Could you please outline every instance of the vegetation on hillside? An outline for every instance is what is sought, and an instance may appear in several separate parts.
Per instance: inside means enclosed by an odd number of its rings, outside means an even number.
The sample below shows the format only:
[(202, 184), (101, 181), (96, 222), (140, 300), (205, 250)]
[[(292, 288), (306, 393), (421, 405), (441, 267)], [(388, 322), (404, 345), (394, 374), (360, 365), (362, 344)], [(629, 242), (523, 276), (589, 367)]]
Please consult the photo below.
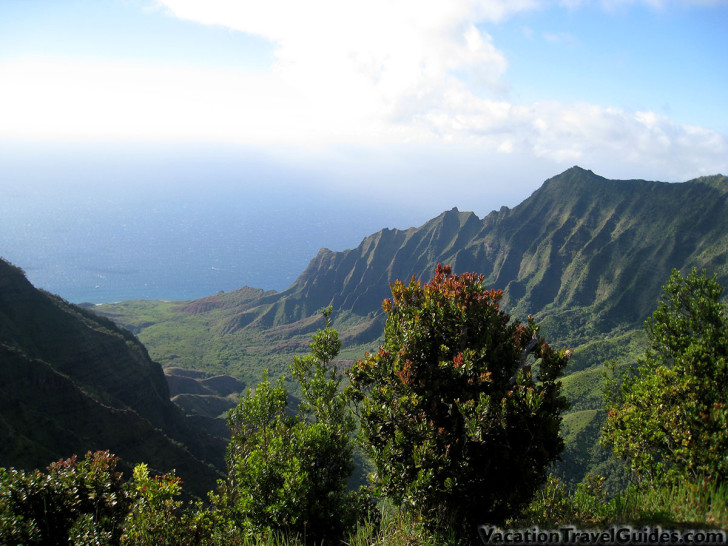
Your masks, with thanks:
[[(589, 476), (572, 491), (553, 475), (545, 480), (546, 465), (561, 451), (558, 423), (564, 404), (556, 379), (566, 364), (566, 353), (552, 351), (538, 335), (535, 324), (519, 325), (498, 309), (499, 292), (484, 289), (481, 276), (451, 274), (448, 268), (438, 268), (432, 283), (394, 284), (392, 299), (385, 302), (388, 318), (385, 342), (377, 354), (364, 357), (351, 371), (352, 389), (342, 390), (342, 376), (332, 363), (340, 348), (337, 332), (330, 325), (330, 307), (324, 311), (325, 327), (314, 334), (310, 354), (294, 361), (290, 368), (304, 396), (296, 414), (285, 412), (288, 396), (281, 380), (273, 385), (267, 378), (244, 396), (229, 419), (232, 436), (228, 451), (228, 475), (206, 503), (177, 500), (183, 485), (174, 473), (154, 477), (144, 463), (137, 465), (129, 482), (116, 470), (117, 459), (107, 452), (90, 453), (82, 460), (73, 458), (50, 465), (45, 472), (0, 469), (0, 542), (36, 544), (296, 544), (307, 543), (384, 544), (467, 544), (493, 529), (484, 524), (497, 523), (514, 529), (553, 528), (566, 524), (584, 528), (606, 528), (613, 524), (658, 525), (675, 529), (701, 528), (704, 536), (728, 525), (728, 492), (724, 464), (728, 433), (723, 420), (726, 316), (716, 281), (694, 271), (684, 279), (676, 271), (666, 285), (663, 299), (647, 326), (651, 344), (636, 377), (610, 386), (620, 392), (611, 402), (607, 431), (618, 455), (628, 457), (640, 481), (615, 496), (605, 492), (605, 477)], [(701, 379), (688, 373), (694, 368), (711, 381), (698, 387), (715, 391), (702, 408), (687, 390), (687, 404), (676, 405), (682, 418), (651, 423), (658, 417), (639, 402), (660, 375), (681, 366), (688, 386)], [(375, 488), (348, 492), (345, 483), (352, 469), (354, 419), (347, 409), (347, 398), (352, 395), (362, 416), (363, 440), (376, 463)], [(655, 425), (668, 435), (683, 437), (685, 427), (697, 441), (650, 444)], [(625, 415), (640, 419), (641, 428), (619, 426)], [(377, 493), (387, 500), (375, 508), (370, 493)], [(647, 459), (621, 447), (623, 443), (651, 456)], [(664, 480), (671, 472), (681, 480)], [(676, 411), (662, 407), (668, 417)]]
[[(483, 219), (454, 209), (416, 229), (383, 231), (364, 240), (358, 248), (339, 253), (322, 250), (292, 287), (280, 294), (247, 288), (191, 302), (130, 302), (93, 308), (138, 334), (146, 347), (110, 321), (30, 287), (20, 270), (0, 261), (0, 376), (7, 388), (0, 400), (0, 459), (26, 469), (3, 471), (0, 491), (0, 529), (31, 543), (53, 516), (80, 541), (144, 543), (161, 536), (169, 543), (283, 542), (316, 538), (324, 520), (299, 514), (315, 505), (300, 500), (325, 494), (294, 476), (316, 476), (304, 468), (325, 455), (341, 463), (326, 488), (333, 503), (349, 503), (340, 486), (351, 461), (348, 449), (350, 418), (339, 411), (321, 420), (304, 394), (317, 369), (326, 371), (319, 385), (337, 385), (318, 407), (341, 406), (339, 370), (370, 352), (358, 366), (367, 370), (358, 386), (361, 412), (377, 384), (388, 390), (363, 425), (391, 425), (395, 433), (371, 453), (381, 457), (373, 492), (382, 495), (390, 471), (391, 500), (382, 500), (380, 520), (364, 497), (347, 505), (358, 516), (335, 522), (330, 535), (357, 544), (376, 542), (434, 543), (456, 540), (461, 531), (443, 534), (434, 522), (469, 518), (451, 500), (463, 494), (461, 475), (447, 476), (452, 469), (467, 470), (474, 459), (462, 457), (460, 467), (442, 456), (457, 452), (459, 429), (494, 437), (498, 427), (482, 425), (475, 418), (487, 401), (442, 396), (442, 415), (420, 403), (419, 387), (401, 379), (419, 363), (427, 398), (435, 396), (443, 385), (461, 389), (458, 379), (479, 380), (477, 351), (453, 350), (451, 327), (462, 318), (455, 306), (436, 306), (435, 293), (428, 304), (445, 327), (412, 320), (410, 329), (390, 322), (394, 315), (408, 322), (419, 310), (381, 312), (377, 307), (390, 280), (431, 271), (437, 261), (450, 262), (460, 271), (483, 273), (482, 284), (503, 289), (498, 305), (521, 320), (531, 311), (550, 342), (575, 348), (557, 394), (572, 403), (562, 420), (563, 458), (530, 503), (502, 501), (511, 508), (506, 525), (645, 523), (727, 526), (725, 470), (726, 438), (726, 315), (720, 288), (728, 279), (728, 179), (717, 175), (681, 184), (607, 180), (576, 167), (552, 179), (519, 206), (494, 212)], [(190, 504), (177, 499), (180, 493), (202, 495), (199, 476), (214, 484), (216, 470), (199, 461), (215, 455), (211, 440), (195, 433), (189, 422), (217, 423), (246, 385), (256, 385), (266, 367), (274, 379), (284, 374), (295, 357), (293, 379), (265, 382), (245, 395), (235, 419), (246, 424), (251, 408), (271, 402), (265, 427), (278, 441), (253, 426), (239, 428), (231, 443), (244, 458), (229, 457), (226, 478), (210, 504)], [(120, 457), (113, 470), (108, 454), (60, 463), (44, 472), (27, 470), (93, 445), (111, 447)], [(638, 328), (660, 296), (656, 279), (665, 279), (673, 267), (686, 271), (710, 267), (713, 278), (693, 272), (684, 279), (674, 272), (644, 334)], [(178, 385), (187, 385), (179, 401), (192, 416), (184, 420), (171, 403), (158, 362), (166, 366)], [(332, 335), (334, 325), (341, 333), (342, 349), (304, 356), (321, 331)], [(287, 461), (264, 476), (261, 483), (284, 485), (255, 490), (263, 466), (247, 465), (250, 457), (270, 460), (279, 456)], [(103, 516), (105, 507), (84, 501), (83, 491), (98, 501), (112, 491), (119, 514)], [(604, 361), (613, 361), (614, 379), (605, 383), (612, 394), (606, 408), (602, 399)], [(540, 370), (537, 365), (516, 375), (516, 385), (528, 391)], [(407, 423), (407, 410), (423, 410), (431, 430)], [(508, 394), (500, 415), (510, 419), (534, 400), (508, 408)], [(335, 323), (317, 312), (333, 303), (338, 308)], [(175, 474), (154, 477), (172, 465), (187, 479), (184, 488)], [(605, 445), (624, 458), (616, 459), (596, 441), (606, 423)], [(281, 515), (283, 525), (255, 515), (266, 510)], [(392, 373), (364, 378), (373, 363)], [(545, 479), (545, 467), (535, 467), (535, 482)], [(415, 287), (399, 286), (400, 295), (416, 293)], [(286, 491), (306, 492), (289, 503)], [(398, 354), (412, 343), (423, 351)], [(121, 468), (131, 479), (124, 483), (116, 473)], [(390, 348), (388, 356), (377, 352), (377, 345)], [(154, 468), (132, 464), (143, 459)], [(437, 341), (440, 328), (449, 338)], [(557, 449), (541, 454), (547, 461)], [(447, 426), (433, 426), (442, 417)]]
[[(503, 290), (502, 309), (523, 321), (532, 313), (549, 342), (575, 350), (564, 375), (563, 392), (571, 404), (571, 428), (562, 462), (554, 472), (573, 488), (588, 472), (603, 472), (610, 463), (607, 451), (595, 446), (606, 416), (601, 395), (603, 362), (616, 360), (618, 368), (630, 366), (647, 346), (641, 325), (655, 307), (662, 283), (673, 269), (710, 268), (722, 285), (728, 284), (728, 177), (705, 177), (678, 184), (632, 180), (609, 180), (576, 166), (551, 179), (515, 208), (504, 207), (479, 219), (474, 213), (449, 210), (419, 227), (405, 230), (385, 229), (364, 239), (358, 247), (340, 252), (322, 250), (289, 289), (276, 293), (244, 289), (191, 302), (127, 302), (93, 307), (95, 312), (106, 314), (138, 334), (153, 358), (167, 368), (187, 368), (212, 376), (231, 375), (249, 386), (257, 382), (266, 368), (274, 378), (285, 374), (292, 358), (307, 353), (309, 336), (323, 325), (318, 310), (332, 304), (337, 311), (334, 325), (341, 333), (342, 347), (339, 357), (343, 366), (357, 360), (367, 351), (374, 353), (382, 342), (385, 317), (380, 305), (391, 282), (413, 276), (426, 280), (438, 262), (451, 264), (454, 271), (482, 273), (488, 286)], [(186, 395), (179, 400), (187, 413), (212, 413), (230, 402)], [(298, 386), (290, 380), (285, 387), (297, 393)]]
[(637, 368), (627, 372), (607, 386), (610, 396), (607, 419), (603, 440), (619, 456), (629, 461), (631, 468), (639, 478), (651, 481), (698, 480), (705, 479), (722, 483), (728, 479), (728, 312), (721, 300), (723, 289), (715, 279), (693, 269), (685, 278), (676, 270), (670, 275), (657, 309), (645, 324), (649, 346)]
[(0, 259), (0, 381), (3, 385), (0, 400), (0, 465), (30, 470), (76, 453), (106, 449), (112, 450), (119, 458), (119, 467), (128, 473), (138, 463), (144, 461), (159, 472), (172, 464), (187, 481), (187, 490), (201, 496), (215, 484), (224, 466), (225, 441), (211, 437), (203, 430), (193, 426), (170, 400), (168, 387), (160, 366), (150, 358), (146, 348), (128, 331), (109, 320), (33, 287), (21, 270)]

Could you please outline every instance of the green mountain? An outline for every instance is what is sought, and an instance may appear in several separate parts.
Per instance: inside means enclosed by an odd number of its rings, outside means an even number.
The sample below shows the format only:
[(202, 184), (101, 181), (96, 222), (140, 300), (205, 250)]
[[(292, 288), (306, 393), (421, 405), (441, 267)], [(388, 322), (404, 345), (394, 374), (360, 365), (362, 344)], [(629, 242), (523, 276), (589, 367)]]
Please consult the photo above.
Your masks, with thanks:
[(322, 325), (318, 310), (332, 304), (343, 344), (342, 358), (355, 359), (375, 348), (383, 326), (382, 300), (389, 296), (389, 283), (412, 278), (430, 279), (437, 263), (450, 264), (455, 272), (475, 271), (485, 276), (487, 285), (504, 290), (503, 306), (515, 317), (536, 316), (547, 339), (556, 347), (569, 346), (576, 350), (563, 385), (573, 405), (563, 428), (569, 445), (563, 465), (564, 473), (576, 477), (604, 461), (604, 455), (593, 451), (601, 417), (601, 376), (603, 362), (613, 358), (625, 364), (633, 362), (643, 349), (642, 323), (656, 307), (660, 292), (672, 269), (706, 268), (728, 286), (728, 177), (717, 175), (675, 184), (640, 180), (609, 180), (576, 166), (546, 181), (537, 191), (513, 209), (504, 207), (480, 219), (473, 212), (447, 211), (420, 227), (403, 230), (385, 229), (364, 239), (358, 247), (340, 252), (322, 249), (292, 286), (280, 293), (244, 289), (191, 302), (130, 302), (93, 308), (136, 332), (154, 358), (165, 366), (202, 371), (209, 375), (229, 374), (247, 383), (258, 381), (265, 366), (275, 375), (285, 373), (292, 356), (307, 350), (311, 332)]
[(481, 220), (471, 212), (448, 211), (420, 227), (406, 230), (383, 230), (366, 238), (357, 248), (336, 253), (323, 248), (289, 290), (260, 299), (261, 305), (270, 307), (247, 316), (268, 327), (301, 320), (327, 304), (362, 316), (377, 310), (394, 280), (429, 279), (438, 262), (450, 264), (456, 272), (472, 271), (485, 274), (487, 285), (505, 290), (504, 306), (514, 315), (524, 317), (530, 313), (548, 319), (548, 328), (558, 339), (579, 342), (616, 328), (639, 326), (654, 307), (661, 287), (673, 268), (704, 267), (717, 273), (722, 282), (728, 281), (728, 217), (726, 213), (727, 178), (721, 176), (702, 178), (681, 184), (608, 180), (576, 166), (551, 179), (516, 208), (494, 211)]
[(203, 494), (213, 487), (223, 460), (225, 443), (193, 427), (170, 400), (169, 391), (161, 367), (151, 360), (144, 346), (131, 334), (108, 320), (33, 287), (19, 269), (0, 259), (0, 381), (3, 386), (0, 398), (0, 465), (27, 469), (45, 466), (52, 461), (89, 451), (108, 449), (120, 457), (121, 468), (128, 470), (138, 462), (146, 462), (161, 474), (175, 468), (189, 486), (191, 493)]
[[(373, 342), (381, 333), (381, 301), (389, 295), (389, 283), (413, 277), (429, 279), (437, 263), (449, 263), (456, 272), (472, 271), (485, 274), (487, 285), (505, 290), (504, 304), (510, 313), (521, 318), (533, 313), (551, 338), (576, 346), (608, 333), (621, 333), (638, 327), (654, 308), (662, 285), (673, 268), (704, 267), (717, 274), (722, 284), (728, 280), (728, 217), (726, 213), (727, 178), (723, 176), (706, 177), (679, 184), (630, 180), (608, 180), (576, 166), (549, 180), (516, 208), (496, 210), (480, 220), (473, 212), (447, 211), (418, 228), (403, 230), (385, 229), (364, 239), (358, 247), (340, 252), (322, 249), (291, 287), (282, 292), (267, 292), (245, 289), (183, 304), (130, 303), (97, 306), (95, 310), (120, 322), (139, 334), (156, 359), (169, 366), (176, 360), (191, 368), (224, 371), (236, 356), (251, 363), (264, 353), (278, 353), (303, 346), (296, 341), (319, 326), (318, 310), (331, 304), (338, 313), (338, 325), (351, 346)], [(259, 347), (243, 332), (259, 334)], [(225, 339), (242, 341), (237, 345), (224, 343)], [(159, 351), (166, 344), (171, 351)], [(172, 323), (171, 329), (159, 325)]]

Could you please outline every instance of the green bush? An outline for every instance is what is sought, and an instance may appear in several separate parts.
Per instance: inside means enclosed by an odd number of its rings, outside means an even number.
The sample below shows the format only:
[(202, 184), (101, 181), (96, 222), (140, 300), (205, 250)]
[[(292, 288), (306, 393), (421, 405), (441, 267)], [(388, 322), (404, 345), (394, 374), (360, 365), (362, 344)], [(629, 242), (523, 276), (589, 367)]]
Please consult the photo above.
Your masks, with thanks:
[(126, 484), (134, 501), (130, 508), (124, 523), (124, 532), (122, 536), (122, 544), (138, 545), (157, 544), (177, 545), (184, 544), (189, 546), (209, 543), (214, 532), (215, 523), (211, 513), (200, 505), (185, 506), (183, 502), (174, 498), (182, 494), (182, 482), (173, 472), (168, 475), (150, 476), (147, 465), (142, 463), (134, 468), (132, 481)]
[(567, 362), (567, 351), (553, 351), (538, 334), (535, 323), (519, 324), (498, 308), (498, 302), (503, 293), (483, 287), (483, 277), (473, 274), (453, 275), (448, 267), (438, 266), (434, 280), (423, 285), (413, 279), (406, 287), (401, 281), (392, 285), (392, 299), (383, 302), (386, 313), (385, 340), (377, 354), (367, 356), (350, 369), (351, 395), (358, 401), (364, 444), (376, 467), (375, 482), (380, 491), (399, 505), (421, 515), (432, 528), (453, 529), (468, 535), (476, 532), (478, 524), (497, 523), (520, 510), (546, 478), (546, 468), (564, 448), (559, 433), (561, 414), (567, 405), (557, 380)]
[(46, 472), (36, 470), (29, 472), (13, 469), (0, 469), (0, 544), (60, 544), (92, 542), (101, 543), (118, 543), (121, 536), (123, 522), (132, 501), (123, 484), (121, 473), (115, 471), (117, 459), (106, 450), (89, 454), (79, 462), (75, 456), (49, 465)]
[(612, 449), (616, 455), (627, 460), (638, 477), (648, 481), (688, 479), (697, 483), (705, 478), (720, 482), (728, 479), (728, 349), (728, 313), (721, 301), (722, 289), (715, 279), (694, 270), (684, 278), (675, 270), (666, 284), (657, 309), (645, 324), (650, 345), (636, 371), (609, 382), (607, 392), (608, 415), (603, 435), (603, 443)]
[(373, 504), (365, 491), (348, 492), (347, 481), (353, 471), (353, 436), (355, 421), (348, 411), (346, 401), (340, 386), (343, 377), (332, 363), (340, 348), (338, 334), (330, 325), (330, 308), (324, 311), (326, 327), (314, 334), (310, 355), (294, 360), (290, 370), (300, 384), (303, 397), (297, 415), (286, 415), (288, 396), (281, 377), (274, 385), (266, 377), (253, 391), (248, 391), (228, 417), (232, 436), (228, 451), (229, 476), (213, 499), (233, 527), (244, 537), (261, 537), (274, 532), (283, 532), (304, 541), (340, 540), (353, 529), (357, 521), (375, 514)]

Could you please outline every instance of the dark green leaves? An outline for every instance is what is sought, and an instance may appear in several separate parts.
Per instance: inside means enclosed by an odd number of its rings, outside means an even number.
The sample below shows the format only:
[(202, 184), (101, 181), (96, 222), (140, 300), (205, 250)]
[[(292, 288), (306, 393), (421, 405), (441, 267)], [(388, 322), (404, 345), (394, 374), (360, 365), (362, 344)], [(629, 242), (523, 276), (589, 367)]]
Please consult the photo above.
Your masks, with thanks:
[[(504, 518), (525, 503), (545, 477), (545, 467), (557, 458), (563, 447), (559, 434), (560, 415), (566, 405), (557, 382), (569, 356), (563, 351), (555, 352), (538, 335), (535, 323), (520, 324), (498, 309), (502, 292), (484, 288), (483, 277), (473, 274), (453, 275), (448, 267), (438, 266), (433, 281), (424, 285), (413, 279), (408, 285), (398, 282), (392, 285), (392, 296), (383, 306), (388, 315), (385, 330), (385, 342), (376, 354), (366, 356), (349, 371), (354, 399), (358, 400), (365, 445), (377, 468), (376, 483), (385, 495), (420, 512), (430, 524), (462, 529)], [(532, 372), (532, 364), (538, 363), (539, 373)]]
[(297, 416), (285, 415), (287, 395), (281, 378), (273, 387), (266, 376), (254, 391), (249, 391), (230, 415), (229, 422), (232, 434), (228, 455), (229, 475), (215, 500), (230, 522), (252, 539), (274, 531), (315, 540), (338, 540), (352, 529), (357, 520), (369, 515), (363, 508), (372, 508), (365, 496), (347, 491), (347, 481), (353, 470), (353, 433), (355, 426), (340, 385), (342, 378), (332, 361), (337, 355), (340, 347), (337, 332), (330, 326), (331, 307), (323, 311), (327, 324), (313, 336), (310, 355), (295, 359), (290, 368), (295, 379), (299, 382), (303, 396)]

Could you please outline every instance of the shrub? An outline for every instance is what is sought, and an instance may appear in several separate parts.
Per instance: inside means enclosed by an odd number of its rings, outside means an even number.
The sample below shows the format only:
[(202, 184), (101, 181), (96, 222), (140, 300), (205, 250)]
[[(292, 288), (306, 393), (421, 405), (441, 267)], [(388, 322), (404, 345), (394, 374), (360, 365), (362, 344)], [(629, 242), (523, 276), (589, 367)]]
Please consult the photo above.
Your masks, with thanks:
[(347, 481), (353, 470), (353, 434), (355, 423), (347, 408), (346, 400), (340, 386), (343, 377), (332, 363), (340, 348), (338, 334), (330, 325), (331, 307), (324, 311), (326, 327), (314, 334), (310, 355), (294, 360), (290, 370), (301, 386), (303, 398), (297, 415), (286, 415), (288, 396), (282, 378), (272, 385), (266, 376), (254, 391), (248, 391), (228, 418), (232, 436), (228, 451), (229, 476), (213, 499), (232, 523), (247, 537), (262, 537), (274, 532), (284, 532), (304, 540), (340, 540), (352, 529), (358, 520), (373, 514), (373, 506), (365, 492), (355, 493), (347, 491)]
[(627, 460), (638, 477), (650, 481), (673, 479), (699, 481), (704, 478), (720, 482), (728, 480), (728, 345), (728, 313), (721, 301), (722, 289), (715, 279), (694, 269), (684, 279), (676, 269), (666, 284), (657, 309), (645, 324), (650, 346), (636, 369), (608, 383), (607, 392), (608, 415), (603, 435), (603, 443), (614, 450), (616, 455)]
[(106, 450), (89, 454), (79, 462), (75, 456), (49, 465), (46, 472), (36, 470), (29, 472), (13, 469), (0, 469), (0, 543), (10, 544), (31, 543), (56, 544), (90, 541), (101, 543), (118, 542), (122, 531), (122, 525), (130, 504), (130, 498), (123, 485), (121, 473), (114, 471), (118, 460)]
[(531, 318), (526, 326), (510, 319), (497, 305), (503, 292), (485, 289), (482, 276), (473, 274), (453, 275), (448, 266), (438, 266), (433, 281), (424, 285), (413, 279), (407, 286), (398, 281), (392, 285), (392, 297), (382, 304), (387, 315), (384, 343), (376, 354), (369, 354), (350, 369), (351, 391), (360, 412), (364, 445), (376, 467), (375, 482), (380, 491), (399, 505), (421, 514), (433, 527), (460, 529), (464, 534), (474, 533), (478, 524), (501, 522), (522, 507), (545, 480), (547, 466), (558, 457), (564, 446), (559, 434), (561, 412), (567, 407), (557, 380), (567, 363), (568, 351), (553, 351), (537, 333), (538, 328)]

